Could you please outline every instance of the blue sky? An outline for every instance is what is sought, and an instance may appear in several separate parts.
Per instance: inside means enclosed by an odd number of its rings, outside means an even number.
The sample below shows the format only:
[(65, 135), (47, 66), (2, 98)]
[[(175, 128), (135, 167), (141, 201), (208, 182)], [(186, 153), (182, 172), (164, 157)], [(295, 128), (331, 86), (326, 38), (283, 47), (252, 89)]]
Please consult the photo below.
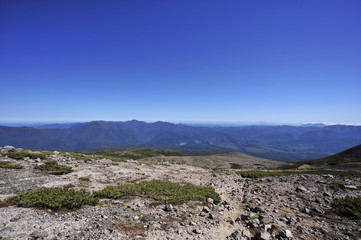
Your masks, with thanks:
[(339, 0), (270, 1), (266, 0), (232, 1), (193, 0), (155, 1), (146, 0), (102, 1), (28, 1), (6, 0), (0, 2), (0, 103), (0, 121), (47, 122), (102, 120), (190, 121), (250, 122), (297, 123), (317, 122), (336, 123), (361, 123), (361, 1)]

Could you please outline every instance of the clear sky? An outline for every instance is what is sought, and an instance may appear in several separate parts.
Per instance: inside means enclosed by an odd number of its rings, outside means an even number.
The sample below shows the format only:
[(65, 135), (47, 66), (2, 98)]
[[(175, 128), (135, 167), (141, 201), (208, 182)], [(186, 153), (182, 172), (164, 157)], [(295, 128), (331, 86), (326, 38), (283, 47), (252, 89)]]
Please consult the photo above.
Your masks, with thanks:
[(0, 5), (0, 121), (50, 121), (54, 122), (100, 120), (123, 121), (133, 119), (149, 121), (221, 121), (302, 123), (313, 122), (340, 123), (361, 123), (361, 0), (339, 0), (294, 0), (241, 0), (153, 0), (122, 0), (118, 1), (66, 0), (36, 1), (1, 0)]

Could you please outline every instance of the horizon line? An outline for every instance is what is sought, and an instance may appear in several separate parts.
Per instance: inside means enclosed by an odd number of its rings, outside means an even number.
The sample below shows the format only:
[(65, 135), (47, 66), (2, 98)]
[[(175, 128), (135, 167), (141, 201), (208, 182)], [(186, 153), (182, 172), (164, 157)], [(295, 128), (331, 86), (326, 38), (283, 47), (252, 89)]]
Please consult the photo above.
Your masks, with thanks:
[(162, 122), (166, 122), (175, 124), (206, 125), (217, 125), (240, 126), (263, 125), (273, 126), (288, 125), (292, 126), (313, 125), (319, 125), (321, 124), (326, 126), (337, 125), (344, 125), (361, 126), (361, 123), (347, 123), (341, 122), (343, 123), (337, 122), (339, 123), (333, 122), (297, 122), (299, 123), (291, 122), (279, 122), (257, 121), (219, 121), (185, 120), (143, 120), (131, 119), (129, 120), (61, 120), (57, 121), (51, 120), (30, 120), (26, 121), (18, 120), (0, 120), (0, 125), (6, 124), (9, 125), (19, 125), (26, 124), (34, 126), (35, 125), (41, 125), (64, 124), (81, 123), (94, 122), (98, 122), (102, 121), (107, 122), (122, 122), (137, 121), (149, 123)]

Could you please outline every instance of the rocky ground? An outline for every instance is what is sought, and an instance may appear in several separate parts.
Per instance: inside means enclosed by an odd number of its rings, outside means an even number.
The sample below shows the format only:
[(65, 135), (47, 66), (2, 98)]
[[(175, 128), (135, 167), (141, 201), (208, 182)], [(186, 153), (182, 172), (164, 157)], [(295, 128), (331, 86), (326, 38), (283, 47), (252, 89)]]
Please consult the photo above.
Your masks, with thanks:
[[(360, 187), (360, 179), (345, 179), (328, 175), (297, 175), (274, 177), (252, 180), (243, 178), (233, 170), (218, 171), (181, 164), (169, 164), (165, 162), (150, 161), (145, 163), (141, 161), (114, 162), (105, 158), (85, 162), (77, 159), (70, 154), (62, 154), (52, 151), (47, 157), (63, 165), (72, 166), (74, 171), (68, 174), (56, 176), (34, 169), (33, 165), (39, 164), (44, 160), (36, 159), (14, 160), (0, 154), (0, 159), (21, 164), (24, 169), (10, 169), (0, 168), (0, 201), (20, 192), (43, 187), (61, 187), (77, 189), (99, 190), (107, 186), (155, 179), (166, 180), (183, 184), (189, 183), (204, 186), (213, 186), (222, 199), (220, 204), (215, 205), (210, 198), (207, 203), (192, 201), (178, 205), (164, 204), (159, 205), (153, 200), (136, 197), (113, 200), (103, 198), (97, 206), (85, 206), (75, 211), (55, 211), (32, 208), (24, 208), (6, 205), (0, 207), (0, 239), (308, 239), (361, 239), (361, 221), (338, 216), (330, 212), (330, 204), (333, 199), (345, 196), (361, 196)], [(351, 187), (337, 190), (329, 189), (328, 182), (336, 180), (346, 181)], [(80, 181), (79, 177), (88, 177), (90, 181)], [(10, 149), (1, 148), (3, 152)]]

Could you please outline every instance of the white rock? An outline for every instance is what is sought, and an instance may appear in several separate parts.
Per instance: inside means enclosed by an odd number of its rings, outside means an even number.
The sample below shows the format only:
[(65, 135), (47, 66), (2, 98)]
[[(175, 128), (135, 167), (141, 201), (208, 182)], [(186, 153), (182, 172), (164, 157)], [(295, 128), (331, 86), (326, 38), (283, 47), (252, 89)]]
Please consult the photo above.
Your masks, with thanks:
[(293, 236), (290, 230), (286, 229), (288, 230), (285, 230), (285, 234), (287, 238), (293, 238)]

